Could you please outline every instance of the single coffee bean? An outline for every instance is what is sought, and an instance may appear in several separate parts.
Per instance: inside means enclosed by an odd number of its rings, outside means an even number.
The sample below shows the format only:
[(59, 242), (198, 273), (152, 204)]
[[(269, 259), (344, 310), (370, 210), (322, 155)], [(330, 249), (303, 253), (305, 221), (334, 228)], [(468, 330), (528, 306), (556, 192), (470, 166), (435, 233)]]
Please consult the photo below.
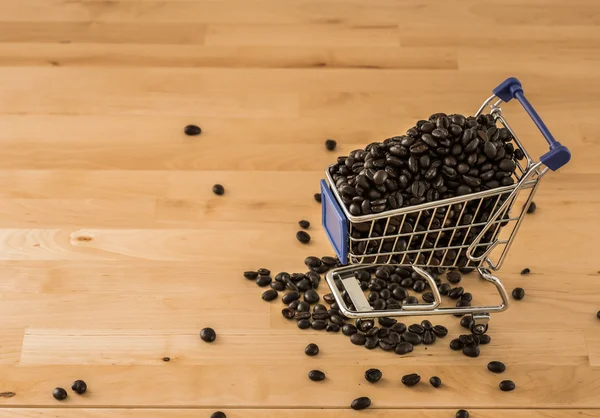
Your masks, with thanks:
[(399, 287), (397, 288), (395, 288), (392, 292), (393, 297), (397, 299), (398, 300), (402, 300), (408, 297), (409, 296), (407, 291), (403, 288)]
[(517, 287), (512, 291), (512, 295), (514, 299), (519, 300), (523, 299), (525, 295), (525, 292), (523, 288)]
[(285, 284), (281, 282), (273, 281), (270, 284), (271, 288), (277, 291), (284, 291), (286, 288)]
[(396, 323), (389, 329), (392, 329), (390, 330), (399, 334), (403, 334), (407, 329), (406, 325), (403, 323)]
[(291, 310), (288, 306), (288, 308), (284, 308), (281, 312), (283, 317), (287, 319), (291, 319), (294, 318), (295, 312), (292, 308)]
[(423, 334), (425, 330), (424, 327), (418, 324), (413, 324), (408, 327), (408, 329), (409, 331), (416, 334)]
[(491, 342), (491, 338), (488, 334), (484, 334), (479, 336), (479, 340), (480, 340), (479, 344), (483, 345), (488, 344)]
[(259, 275), (263, 275), (270, 276), (271, 272), (269, 269), (263, 268), (261, 268), (257, 271)]
[(488, 370), (494, 373), (502, 373), (506, 370), (506, 366), (502, 362), (498, 361), (492, 361), (488, 363)]
[(510, 380), (505, 380), (501, 382), (500, 381), (499, 388), (503, 391), (510, 391), (514, 390), (516, 386), (514, 382)]
[(434, 376), (429, 379), (430, 384), (435, 388), (437, 388), (441, 386), (442, 382), (440, 378), (436, 376)]
[(225, 413), (221, 411), (218, 411), (211, 414), (210, 418), (227, 418)]
[(409, 353), (413, 351), (413, 346), (414, 345), (409, 342), (401, 342), (397, 344), (395, 348), (395, 353), (399, 355), (404, 355)]
[(472, 316), (470, 315), (466, 315), (461, 318), (460, 324), (462, 327), (470, 330), (474, 322)]
[(480, 348), (476, 345), (468, 345), (463, 347), (463, 353), (465, 356), (472, 357), (478, 357), (480, 353)]
[(365, 348), (369, 349), (373, 349), (377, 347), (378, 345), (379, 340), (376, 336), (374, 337), (367, 337), (365, 344), (364, 343)]
[(397, 345), (397, 343), (392, 340), (388, 338), (379, 338), (378, 345), (385, 351), (389, 351), (394, 350)]
[(354, 325), (350, 324), (346, 324), (342, 326), (342, 333), (347, 336), (350, 336), (356, 333), (357, 333), (357, 329)]
[(454, 270), (450, 271), (446, 274), (446, 276), (447, 280), (451, 283), (453, 284), (457, 284), (461, 281), (462, 277), (460, 273), (458, 271)]
[(309, 379), (313, 381), (321, 381), (325, 379), (325, 373), (319, 370), (311, 370), (308, 374)]
[(387, 327), (391, 327), (397, 323), (397, 320), (393, 318), (387, 317), (382, 317), (378, 318), (378, 321), (381, 326)]
[[(79, 394), (84, 394), (87, 390), (87, 384), (82, 380), (77, 380), (75, 381), (74, 381), (71, 387), (73, 391)], [(164, 361), (168, 361), (171, 360), (167, 357), (163, 358)]]
[(402, 377), (402, 383), (407, 386), (411, 387), (417, 385), (420, 381), (420, 375), (419, 375), (415, 373), (411, 373), (413, 374), (409, 374)]
[(371, 405), (371, 401), (370, 398), (366, 397), (360, 397), (358, 398), (353, 400), (351, 404), (351, 408), (354, 410), (362, 410), (367, 408)]
[(325, 142), (325, 146), (327, 150), (331, 151), (335, 150), (337, 144), (335, 140), (329, 139), (328, 138)]
[(200, 332), (200, 336), (203, 341), (210, 343), (214, 342), (216, 339), (216, 333), (213, 328), (208, 327), (207, 328), (203, 328)]
[(260, 287), (264, 287), (269, 286), (269, 284), (272, 282), (272, 278), (269, 276), (259, 276), (256, 280), (256, 284)]
[(298, 328), (303, 329), (307, 329), (311, 327), (311, 323), (309, 319), (299, 319), (297, 323)]
[(311, 343), (307, 345), (305, 349), (305, 354), (309, 356), (316, 356), (319, 352), (320, 351), (318, 345), (313, 343)]
[(401, 302), (405, 305), (418, 304), (418, 299), (414, 296), (410, 296), (408, 297)]
[(331, 322), (340, 326), (346, 325), (345, 324), (345, 320), (342, 316), (334, 314), (335, 315), (331, 315), (330, 313), (330, 320)]
[(340, 331), (341, 328), (340, 325), (331, 323), (332, 324), (328, 324), (326, 328), (326, 332), (336, 333)]
[(66, 389), (58, 387), (53, 390), (53, 397), (57, 400), (61, 401), (65, 399), (66, 399), (67, 395)]
[(364, 345), (366, 342), (367, 337), (364, 334), (356, 332), (357, 333), (352, 334), (350, 337), (351, 342), (356, 345)]
[(448, 295), (448, 294), (451, 289), (451, 287), (448, 283), (444, 283), (439, 287), (439, 291), (441, 295)]
[(441, 325), (437, 325), (432, 328), (432, 332), (438, 337), (445, 337), (448, 333), (448, 332), (447, 328)]
[(313, 288), (311, 282), (307, 279), (301, 279), (296, 285), (299, 291), (307, 292), (306, 291)]
[(526, 275), (530, 273), (532, 271), (528, 268), (523, 269), (520, 273), (522, 275)]
[(195, 125), (186, 125), (184, 129), (184, 133), (188, 136), (196, 136), (200, 134), (201, 134), (202, 131), (201, 128)]
[(318, 202), (319, 203), (321, 203), (322, 199), (321, 197), (321, 193), (315, 193), (314, 196), (314, 200)]
[(304, 231), (298, 231), (296, 235), (296, 238), (302, 243), (306, 244), (310, 242), (311, 238), (309, 234)]
[(312, 317), (313, 319), (318, 320), (326, 320), (330, 318), (330, 316), (328, 312), (326, 311), (314, 311), (313, 309)]
[(299, 305), (302, 302), (299, 300), (295, 300), (288, 304), (288, 308), (295, 310), (296, 310)]
[(244, 277), (249, 280), (254, 280), (259, 276), (258, 272), (252, 271), (247, 271), (243, 273)]
[(462, 341), (461, 340), (457, 338), (458, 339), (453, 339), (450, 343), (450, 348), (455, 351), (461, 350), (463, 347), (464, 346)]
[(331, 305), (331, 304), (335, 303), (335, 299), (332, 293), (330, 293), (323, 296), (323, 300), (327, 303)]
[(325, 256), (321, 258), (321, 263), (331, 267), (337, 266), (336, 265), (339, 260), (335, 257)]
[(365, 333), (367, 337), (371, 337), (379, 335), (378, 334), (380, 329), (377, 327), (373, 327)]
[(448, 296), (452, 299), (460, 299), (464, 292), (464, 289), (461, 287), (457, 287), (452, 289), (451, 289), (448, 294)]
[(462, 297), (461, 295), (461, 300), (467, 301), (471, 302), (473, 297), (472, 294), (467, 292), (468, 293), (463, 293)]
[(415, 345), (421, 344), (422, 340), (422, 336), (418, 334), (408, 331), (404, 333), (403, 332), (402, 337), (403, 341), (405, 341)]
[(298, 300), (300, 297), (300, 293), (296, 291), (292, 291), (283, 295), (282, 300), (282, 301), (284, 304), (288, 304), (295, 300)]
[(461, 409), (462, 410), (458, 410), (456, 414), (456, 418), (469, 418), (469, 412)]
[(423, 344), (428, 345), (430, 345), (434, 343), (436, 339), (436, 338), (435, 334), (431, 331), (427, 330), (428, 331), (425, 331), (422, 338)]
[(219, 184), (215, 184), (212, 189), (213, 193), (217, 195), (223, 195), (225, 191), (225, 190), (223, 186)]
[(313, 320), (311, 324), (312, 329), (317, 330), (323, 330), (327, 327), (328, 323), (326, 320)]
[(320, 299), (319, 294), (313, 289), (308, 289), (304, 294), (304, 301), (305, 301), (311, 304), (317, 303)]
[(357, 329), (363, 332), (367, 332), (368, 331), (374, 327), (374, 320), (372, 319), (359, 319), (356, 321), (356, 325)]
[(420, 293), (424, 291), (426, 287), (426, 286), (425, 282), (422, 280), (416, 280), (413, 285), (413, 290)]
[(422, 297), (423, 301), (429, 303), (433, 303), (435, 300), (433, 293), (429, 292), (425, 292), (427, 293), (423, 293), (421, 297)]
[(365, 373), (365, 378), (368, 382), (373, 383), (375, 383), (379, 381), (382, 377), (382, 372), (378, 369), (377, 369), (371, 368), (373, 369), (368, 369)]

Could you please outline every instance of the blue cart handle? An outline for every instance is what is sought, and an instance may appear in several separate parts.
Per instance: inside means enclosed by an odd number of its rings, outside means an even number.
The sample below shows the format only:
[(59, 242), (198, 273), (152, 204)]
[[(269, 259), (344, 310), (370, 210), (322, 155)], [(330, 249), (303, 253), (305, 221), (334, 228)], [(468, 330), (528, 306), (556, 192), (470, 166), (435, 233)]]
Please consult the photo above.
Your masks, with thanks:
[(570, 151), (564, 146), (554, 139), (554, 138), (544, 123), (533, 107), (525, 97), (521, 82), (517, 78), (509, 77), (492, 91), (493, 93), (504, 102), (508, 102), (514, 98), (518, 100), (541, 132), (548, 143), (550, 150), (540, 157), (540, 161), (549, 168), (554, 171), (568, 163), (571, 157)]

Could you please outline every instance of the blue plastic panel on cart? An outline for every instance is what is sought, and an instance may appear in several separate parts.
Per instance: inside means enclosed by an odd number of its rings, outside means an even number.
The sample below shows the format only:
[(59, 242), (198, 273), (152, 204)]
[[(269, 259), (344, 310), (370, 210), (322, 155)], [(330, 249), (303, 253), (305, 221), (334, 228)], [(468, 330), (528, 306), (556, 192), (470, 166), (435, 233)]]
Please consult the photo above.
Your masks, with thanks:
[(340, 261), (344, 266), (348, 261), (348, 221), (325, 180), (321, 180), (322, 214), (322, 224), (329, 239)]

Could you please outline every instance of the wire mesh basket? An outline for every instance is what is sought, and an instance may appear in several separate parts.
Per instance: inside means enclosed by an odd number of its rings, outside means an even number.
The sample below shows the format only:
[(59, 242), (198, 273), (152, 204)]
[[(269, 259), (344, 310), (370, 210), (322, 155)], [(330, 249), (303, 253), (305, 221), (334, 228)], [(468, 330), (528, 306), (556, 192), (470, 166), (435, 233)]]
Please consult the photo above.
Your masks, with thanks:
[[(521, 161), (514, 159), (516, 167), (511, 185), (375, 214), (356, 216), (351, 215), (342, 200), (331, 174), (331, 166), (326, 171), (326, 179), (321, 181), (322, 201), (322, 221), (327, 235), (342, 264), (347, 266), (332, 270), (325, 276), (342, 314), (351, 318), (440, 314), (473, 315), (473, 332), (480, 334), (486, 331), (490, 313), (506, 310), (509, 303), (504, 285), (490, 272), (500, 269), (542, 178), (550, 170), (557, 170), (570, 160), (570, 151), (555, 140), (524, 95), (521, 83), (516, 78), (509, 78), (497, 87), (476, 113), (477, 118), (488, 106), (492, 117), (511, 133), (513, 147), (522, 151), (524, 157)], [(355, 276), (356, 271), (380, 265), (410, 266), (429, 284), (435, 299), (432, 303), (407, 304), (395, 309), (375, 310), (369, 303)], [(441, 297), (430, 270), (476, 268), (484, 279), (494, 284), (503, 301), (494, 306), (440, 307)], [(537, 126), (550, 146), (550, 150), (535, 163), (502, 114), (500, 103), (509, 101), (514, 98), (519, 101)]]

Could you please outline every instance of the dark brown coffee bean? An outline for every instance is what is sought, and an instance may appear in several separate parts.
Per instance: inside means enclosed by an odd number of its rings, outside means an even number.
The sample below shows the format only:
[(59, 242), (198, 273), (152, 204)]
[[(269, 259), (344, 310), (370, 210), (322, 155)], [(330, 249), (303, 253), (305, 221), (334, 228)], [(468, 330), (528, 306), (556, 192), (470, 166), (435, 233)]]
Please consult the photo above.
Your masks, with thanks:
[(461, 318), (460, 324), (462, 327), (470, 330), (474, 322), (472, 316), (468, 315), (465, 315), (465, 316)]
[(422, 338), (423, 344), (428, 345), (432, 344), (436, 341), (436, 337), (434, 333), (433, 332), (428, 330), (429, 331), (425, 331)]
[(309, 319), (301, 319), (297, 321), (297, 325), (299, 329), (307, 329), (311, 327), (311, 323)]
[(395, 318), (385, 317), (380, 317), (379, 319), (378, 317), (378, 322), (381, 326), (386, 327), (391, 327), (397, 323), (397, 321)]
[(461, 409), (462, 410), (458, 410), (456, 414), (456, 418), (469, 418), (469, 412)]
[(493, 142), (488, 141), (484, 143), (484, 147), (483, 150), (485, 154), (489, 159), (493, 159), (496, 157), (497, 153), (497, 149)]
[(353, 400), (351, 404), (351, 408), (354, 410), (362, 410), (367, 408), (371, 406), (371, 402), (370, 398), (366, 397), (360, 397), (358, 398)]
[(422, 292), (425, 290), (426, 286), (425, 282), (422, 280), (416, 280), (413, 285), (413, 290), (420, 293), (421, 292)]
[(418, 324), (413, 324), (408, 327), (408, 331), (409, 331), (416, 334), (423, 334), (425, 330), (423, 329), (425, 328)]
[(461, 295), (461, 300), (470, 301), (468, 302), (472, 301), (472, 294), (467, 292), (468, 293), (463, 293), (462, 297)]
[(385, 351), (389, 351), (394, 350), (397, 344), (397, 343), (388, 338), (380, 338), (378, 342), (379, 346)]
[(329, 293), (330, 294), (326, 294), (323, 296), (323, 300), (327, 303), (331, 305), (331, 304), (335, 302), (335, 298), (334, 298), (333, 294)]
[(313, 289), (308, 289), (304, 294), (304, 301), (309, 302), (307, 303), (313, 304), (317, 303), (320, 299), (320, 298), (317, 292)]
[(505, 380), (501, 382), (500, 381), (499, 388), (503, 391), (510, 391), (514, 390), (516, 386), (514, 382), (510, 380)]
[(346, 325), (345, 324), (345, 319), (339, 315), (331, 315), (330, 313), (330, 320), (331, 322), (340, 326)]
[(422, 340), (422, 339), (421, 335), (408, 331), (404, 333), (403, 332), (402, 337), (403, 341), (405, 341), (415, 345), (421, 344)]
[(432, 328), (432, 332), (438, 337), (445, 337), (448, 333), (448, 332), (447, 328), (441, 325), (437, 325)]
[(67, 398), (67, 393), (65, 389), (63, 388), (58, 387), (53, 390), (53, 397), (57, 400), (61, 401)]
[(195, 136), (200, 135), (202, 131), (201, 128), (195, 125), (186, 125), (184, 129), (184, 133), (188, 136)]
[(333, 324), (328, 324), (326, 328), (326, 332), (335, 333), (339, 332), (341, 328), (340, 325), (331, 323)]
[(298, 231), (296, 235), (296, 238), (302, 243), (306, 244), (310, 242), (311, 238), (309, 234), (304, 231)]
[(490, 341), (491, 343), (491, 338), (488, 334), (484, 334), (479, 336), (479, 340), (481, 341), (478, 343), (482, 345), (489, 344)]
[(225, 191), (224, 187), (223, 186), (219, 184), (215, 184), (212, 188), (213, 193), (217, 195), (223, 195)]
[(414, 345), (409, 342), (398, 342), (395, 348), (395, 353), (399, 355), (404, 355), (409, 353), (413, 351), (414, 347), (412, 346)]
[(422, 297), (423, 301), (429, 303), (433, 303), (435, 300), (433, 293), (429, 292), (425, 292), (427, 293), (423, 293), (421, 297)]
[(406, 332), (406, 325), (403, 323), (395, 323), (391, 328), (390, 327), (391, 331), (395, 332), (399, 334)]
[(415, 373), (411, 373), (413, 374), (409, 374), (402, 377), (402, 383), (407, 386), (411, 387), (417, 385), (420, 381), (420, 375), (419, 375)]
[[(282, 300), (282, 301), (284, 304), (288, 304), (295, 300), (298, 300), (300, 297), (300, 293), (296, 291), (292, 291), (283, 295)], [(270, 291), (265, 292), (266, 293)]]
[(446, 274), (446, 276), (447, 280), (451, 283), (453, 284), (457, 284), (461, 281), (462, 277), (460, 273), (458, 271), (454, 270), (450, 271)]
[(429, 379), (430, 384), (435, 388), (437, 388), (441, 386), (442, 382), (440, 378), (436, 376), (434, 376)]
[(372, 328), (365, 333), (367, 337), (370, 337), (377, 336), (379, 332), (379, 328), (375, 326), (375, 327)]
[(476, 345), (468, 345), (463, 347), (463, 353), (465, 356), (472, 357), (478, 357), (480, 353), (480, 348)]
[(329, 319), (330, 316), (328, 312), (326, 311), (313, 311), (312, 316), (313, 319), (316, 320), (325, 320)]
[(357, 332), (353, 334), (350, 337), (351, 342), (356, 345), (364, 345), (366, 341), (366, 336), (362, 333)]
[(367, 337), (364, 347), (368, 349), (373, 349), (377, 347), (379, 339), (376, 337)]
[(357, 332), (357, 328), (354, 325), (350, 324), (346, 324), (342, 326), (342, 333), (347, 336), (350, 336), (356, 333)]
[(458, 299), (463, 295), (464, 291), (465, 290), (461, 287), (457, 287), (453, 288), (449, 291), (448, 296), (452, 299)]
[(505, 172), (511, 173), (514, 172), (515, 168), (516, 168), (515, 164), (512, 160), (508, 159), (502, 159), (498, 165), (499, 169)]
[(462, 341), (461, 340), (457, 338), (458, 339), (453, 339), (450, 343), (450, 348), (455, 351), (457, 351), (462, 349), (464, 345)]
[[(81, 380), (77, 380), (72, 383), (71, 388), (72, 390), (78, 394), (84, 394), (87, 390), (87, 385), (85, 381)], [(167, 357), (163, 358), (163, 361), (167, 361), (171, 360)]]
[(306, 311), (297, 311), (294, 316), (294, 319), (299, 320), (306, 319), (310, 319), (311, 317), (311, 313)]
[(319, 203), (321, 203), (322, 199), (321, 201), (321, 193), (315, 193), (314, 196), (314, 200), (318, 202)]
[(439, 291), (441, 295), (448, 295), (449, 291), (451, 290), (451, 286), (449, 284), (445, 283), (444, 283), (440, 286)]
[(227, 418), (227, 417), (225, 413), (221, 411), (217, 411), (213, 413), (212, 413), (210, 417), (211, 418)]
[(286, 287), (283, 283), (275, 281), (272, 281), (270, 284), (271, 288), (277, 291), (283, 291), (287, 288)]
[(532, 201), (527, 209), (527, 214), (530, 214), (534, 213), (537, 208), (536, 203)]
[(317, 381), (321, 381), (325, 379), (325, 373), (319, 370), (311, 370), (308, 374), (309, 379), (316, 382)]
[(254, 280), (259, 276), (258, 272), (252, 271), (247, 271), (243, 273), (244, 277), (249, 280)]
[(213, 328), (208, 327), (207, 328), (203, 328), (200, 332), (200, 338), (204, 341), (210, 343), (214, 342), (216, 339), (216, 333)]
[(493, 372), (494, 373), (502, 373), (506, 370), (506, 366), (502, 362), (498, 361), (492, 361), (490, 362), (489, 362), (487, 367), (489, 371)]
[(269, 286), (269, 284), (272, 282), (272, 278), (269, 276), (259, 276), (256, 280), (256, 284), (260, 287), (264, 287)]
[(261, 268), (257, 271), (259, 275), (270, 275), (271, 273), (272, 272), (268, 269), (264, 268)]
[(318, 352), (320, 351), (318, 345), (313, 343), (311, 343), (307, 345), (305, 349), (305, 354), (309, 356), (315, 356), (320, 353)]
[(528, 268), (523, 269), (520, 273), (521, 275), (525, 275), (529, 274), (531, 270)]
[(328, 138), (325, 142), (325, 146), (327, 150), (331, 151), (335, 150), (337, 144), (335, 140), (329, 139)]
[(382, 377), (382, 372), (378, 369), (377, 369), (371, 368), (373, 369), (368, 369), (365, 373), (365, 378), (368, 382), (373, 383), (375, 383), (379, 381)]
[(520, 300), (524, 298), (525, 294), (525, 292), (523, 288), (517, 287), (512, 292), (512, 297), (516, 300)]
[(356, 325), (357, 329), (363, 332), (366, 332), (373, 328), (374, 324), (374, 320), (372, 319), (359, 319), (356, 321)]

